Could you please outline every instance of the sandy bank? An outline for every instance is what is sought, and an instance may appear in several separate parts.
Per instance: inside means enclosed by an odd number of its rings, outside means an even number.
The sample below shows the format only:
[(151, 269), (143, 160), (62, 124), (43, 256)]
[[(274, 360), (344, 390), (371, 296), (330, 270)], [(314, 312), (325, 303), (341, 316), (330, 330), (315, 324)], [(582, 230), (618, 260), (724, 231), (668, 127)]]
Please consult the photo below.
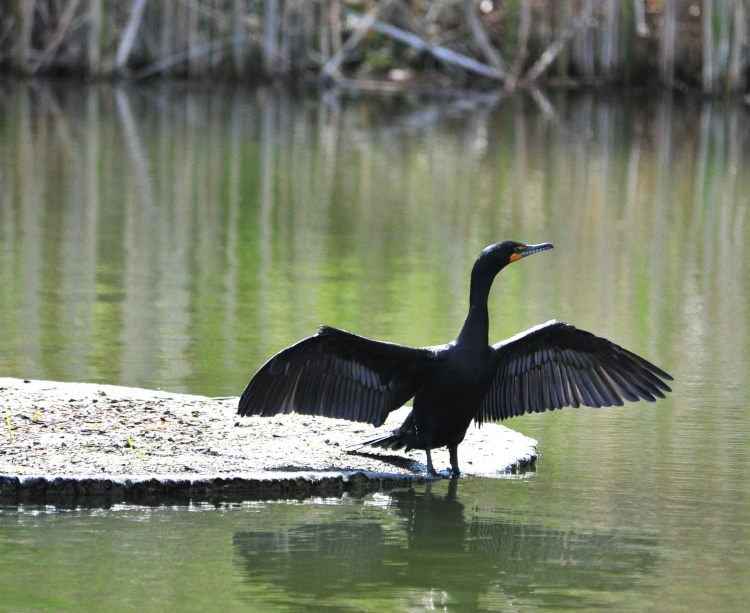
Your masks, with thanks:
[[(0, 438), (0, 503), (105, 504), (128, 501), (145, 503), (262, 499), (286, 497), (329, 496), (411, 486), (430, 479), (425, 470), (423, 452), (398, 453), (375, 450), (353, 453), (346, 448), (400, 424), (408, 409), (395, 411), (381, 429), (345, 421), (294, 415), (271, 418), (237, 418), (236, 413), (237, 398), (213, 398), (96, 384), (66, 383), (0, 378), (0, 410), (4, 422)], [(536, 441), (498, 424), (487, 424), (480, 429), (471, 428), (459, 450), (460, 465), (466, 475), (500, 476), (532, 464), (537, 456)], [(434, 451), (435, 468), (448, 467), (447, 451)]]

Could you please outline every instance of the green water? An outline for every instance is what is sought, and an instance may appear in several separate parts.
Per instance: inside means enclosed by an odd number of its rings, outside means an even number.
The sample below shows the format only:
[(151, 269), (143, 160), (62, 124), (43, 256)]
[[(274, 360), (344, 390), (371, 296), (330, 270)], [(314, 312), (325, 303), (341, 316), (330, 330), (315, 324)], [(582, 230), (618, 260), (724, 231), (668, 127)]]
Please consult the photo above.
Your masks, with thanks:
[[(534, 483), (499, 480), (488, 490), (485, 480), (471, 478), (421, 489), (340, 502), (262, 503), (235, 507), (142, 509), (124, 507), (98, 511), (28, 512), (0, 516), (6, 539), (0, 552), (0, 573), (15, 572), (15, 580), (6, 586), (5, 606), (34, 609), (119, 610), (360, 610), (365, 611), (438, 609), (461, 610), (534, 610), (538, 608), (584, 608), (595, 610), (605, 606), (636, 610), (658, 599), (658, 583), (653, 575), (664, 565), (654, 533), (587, 525), (571, 513), (552, 521), (534, 513)], [(29, 552), (41, 547), (46, 554), (29, 561)]]
[(348, 610), (743, 610), (750, 597), (750, 449), (748, 288), (750, 118), (744, 107), (665, 97), (614, 99), (599, 95), (551, 94), (547, 114), (529, 97), (495, 97), (435, 103), (415, 98), (362, 98), (182, 85), (120, 88), (63, 82), (4, 83), (0, 103), (0, 373), (4, 376), (112, 383), (212, 395), (237, 395), (264, 359), (326, 323), (374, 337), (418, 346), (453, 339), (466, 315), (469, 269), (482, 247), (502, 239), (555, 243), (555, 249), (503, 270), (490, 298), (491, 337), (497, 340), (554, 317), (604, 335), (646, 356), (675, 376), (674, 393), (667, 401), (609, 410), (569, 410), (510, 421), (509, 425), (539, 440), (542, 456), (535, 471), (519, 479), (474, 479), (364, 499), (257, 504), (222, 508), (2, 509), (0, 516), (0, 602), (10, 610), (301, 610), (323, 605)]

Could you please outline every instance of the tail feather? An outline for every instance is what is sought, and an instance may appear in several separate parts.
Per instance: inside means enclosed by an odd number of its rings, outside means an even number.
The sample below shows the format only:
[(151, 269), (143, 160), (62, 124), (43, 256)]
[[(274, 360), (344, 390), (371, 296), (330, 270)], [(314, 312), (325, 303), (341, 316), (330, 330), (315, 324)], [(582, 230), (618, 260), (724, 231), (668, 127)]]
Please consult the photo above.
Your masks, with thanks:
[(398, 430), (388, 434), (356, 444), (349, 449), (352, 450), (357, 450), (367, 446), (376, 447), (394, 450), (398, 450), (404, 448), (406, 445), (401, 436)]

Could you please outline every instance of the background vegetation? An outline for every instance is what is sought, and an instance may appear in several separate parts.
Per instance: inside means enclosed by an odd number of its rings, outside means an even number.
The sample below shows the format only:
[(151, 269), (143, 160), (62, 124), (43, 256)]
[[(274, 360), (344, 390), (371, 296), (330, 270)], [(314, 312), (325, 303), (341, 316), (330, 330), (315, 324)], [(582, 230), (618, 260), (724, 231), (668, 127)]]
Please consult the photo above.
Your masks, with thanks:
[(497, 85), (512, 89), (542, 82), (651, 86), (657, 84), (715, 94), (746, 91), (748, 67), (748, 0), (310, 0), (185, 0), (179, 1), (31, 0), (0, 4), (0, 68), (22, 74), (76, 74), (92, 78), (120, 76), (138, 80), (152, 76), (214, 79), (313, 78), (359, 89), (439, 88)]

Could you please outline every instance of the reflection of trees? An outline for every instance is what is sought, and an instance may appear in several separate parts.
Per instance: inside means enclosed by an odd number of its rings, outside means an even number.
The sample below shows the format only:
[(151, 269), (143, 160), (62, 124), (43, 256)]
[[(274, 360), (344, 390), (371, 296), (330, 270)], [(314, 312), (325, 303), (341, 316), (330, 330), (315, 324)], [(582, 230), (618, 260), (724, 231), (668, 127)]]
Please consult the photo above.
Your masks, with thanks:
[[(270, 354), (327, 322), (370, 336), (415, 345), (452, 339), (465, 316), (468, 271), (479, 249), (504, 237), (538, 237), (558, 247), (545, 268), (524, 272), (522, 288), (510, 273), (490, 304), (495, 340), (553, 316), (599, 331), (667, 366), (726, 387), (739, 375), (719, 365), (705, 339), (719, 339), (726, 362), (741, 364), (747, 342), (745, 319), (748, 216), (744, 196), (748, 191), (746, 120), (740, 109), (665, 97), (640, 105), (605, 97), (556, 95), (546, 115), (522, 99), (486, 94), (451, 101), (301, 96), (273, 90), (196, 88), (163, 84), (135, 89), (104, 86), (73, 88), (50, 82), (10, 87), (0, 102), (0, 128), (5, 136), (0, 147), (0, 215), (4, 237), (0, 284), (6, 290), (0, 316), (8, 374), (138, 385), (230, 395)], [(529, 305), (521, 319), (514, 307), (520, 301)], [(580, 266), (583, 246), (589, 266)]]
[[(467, 518), (457, 492), (459, 481), (453, 479), (445, 496), (433, 495), (430, 490), (401, 492), (392, 494), (386, 521), (377, 521), (370, 516), (367, 520), (303, 524), (289, 529), (238, 532), (234, 539), (235, 550), (243, 560), (248, 579), (257, 587), (264, 582), (288, 595), (288, 599), (331, 603), (340, 598), (384, 593), (395, 599), (410, 591), (445, 593), (448, 603), (475, 608), (486, 595), (541, 604), (578, 604), (599, 594), (628, 590), (653, 564), (650, 541), (632, 541), (610, 533), (567, 531), (479, 516)], [(403, 519), (400, 530), (392, 530), (394, 517)]]

